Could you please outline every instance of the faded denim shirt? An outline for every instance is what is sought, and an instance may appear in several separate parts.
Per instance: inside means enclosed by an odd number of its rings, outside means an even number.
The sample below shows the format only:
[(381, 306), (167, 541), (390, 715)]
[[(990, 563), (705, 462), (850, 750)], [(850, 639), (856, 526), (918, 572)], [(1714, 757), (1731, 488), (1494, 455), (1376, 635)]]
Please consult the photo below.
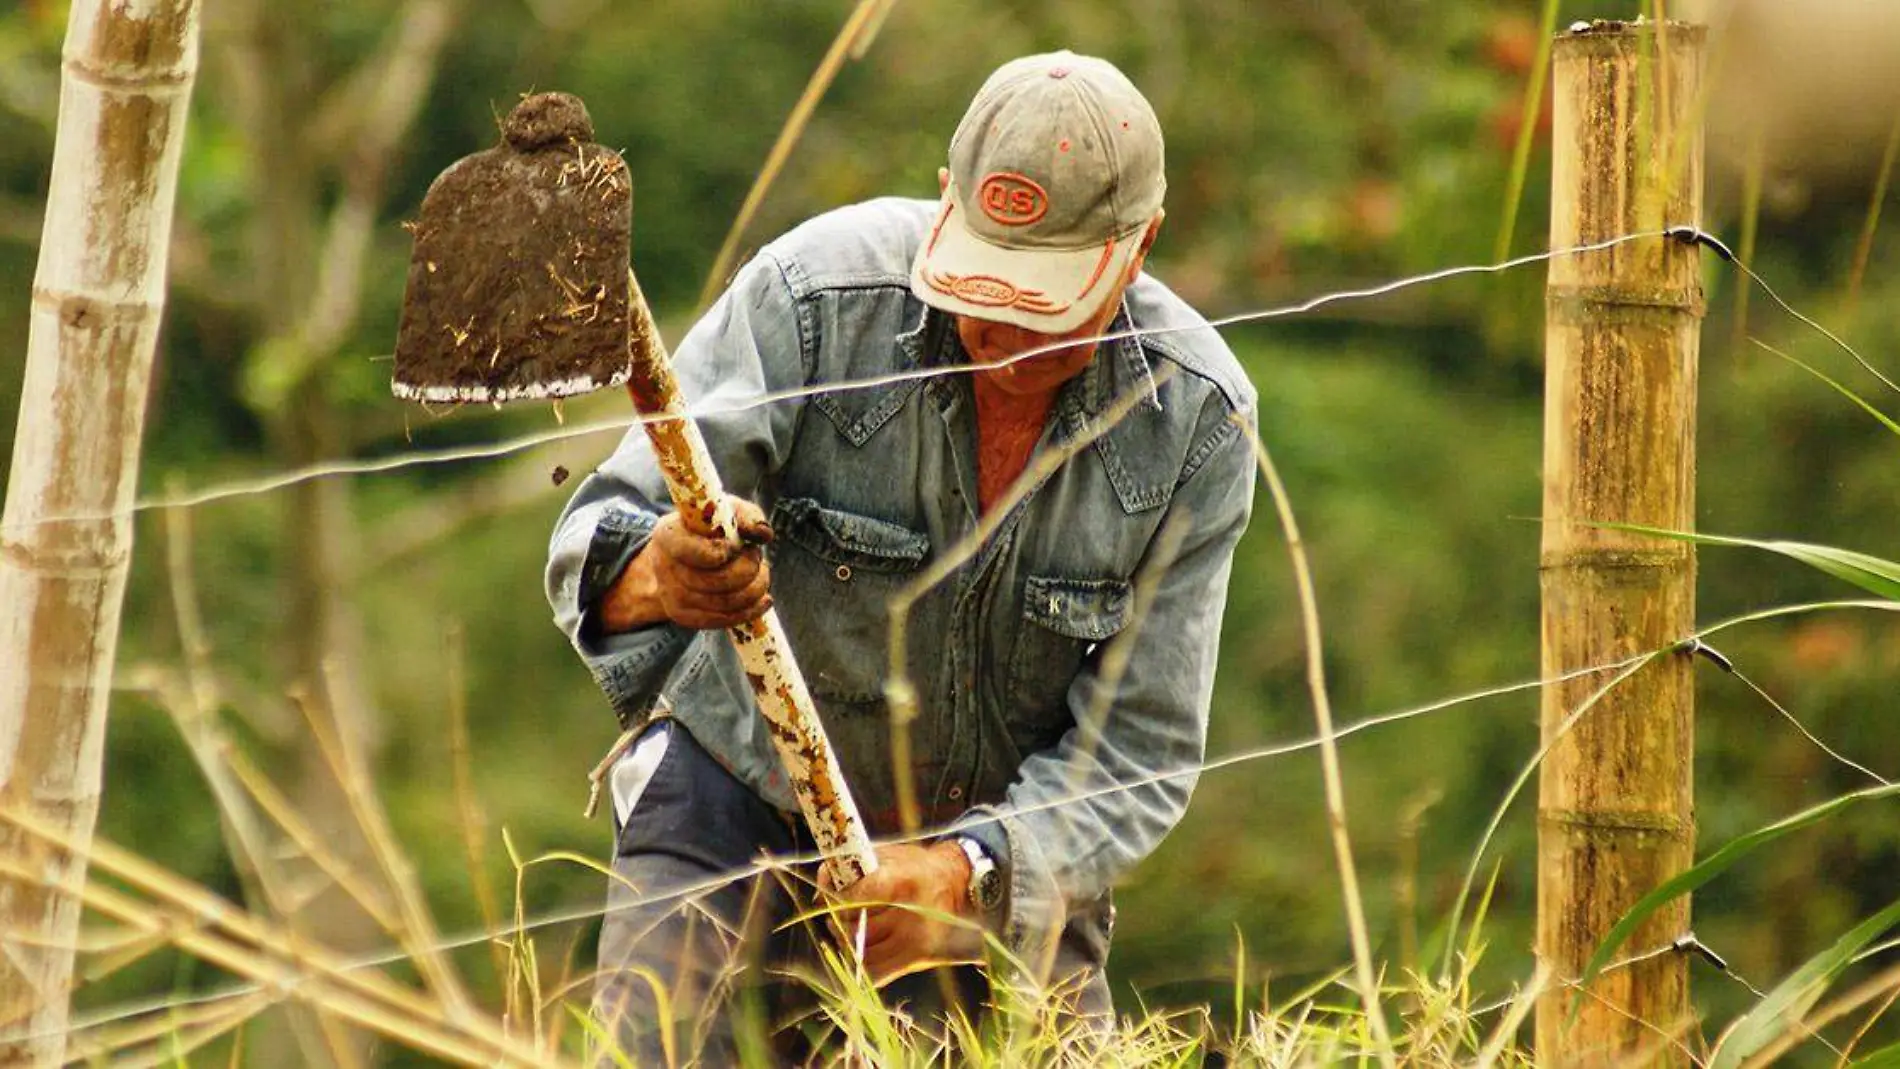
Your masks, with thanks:
[[(1202, 762), (1219, 633), (1233, 550), (1250, 516), (1256, 460), (1237, 422), (1254, 423), (1256, 395), (1220, 336), (1160, 283), (1144, 274), (1128, 290), (1113, 327), (1162, 328), (1168, 333), (1102, 344), (1090, 366), (1062, 388), (1038, 452), (1062, 448), (1131, 391), (1146, 395), (1119, 424), (1063, 464), (1012, 511), (991, 540), (913, 606), (905, 660), (922, 712), (912, 729), (914, 782), (927, 820), (978, 836), (1003, 868), (1009, 893), (1001, 933), (1013, 949), (1036, 954), (1071, 915), (1099, 911), (1105, 952), (1108, 889), (1157, 845), (1183, 812)], [(769, 553), (774, 600), (849, 784), (874, 835), (898, 830), (886, 703), (888, 601), (923, 569), (970, 538), (979, 521), (974, 406), (967, 374), (755, 404), (763, 394), (967, 363), (950, 318), (918, 302), (908, 287), (910, 263), (934, 216), (931, 202), (887, 199), (831, 211), (762, 249), (678, 347), (674, 365), (728, 491), (763, 505), (777, 534)], [(556, 616), (625, 724), (638, 721), (663, 693), (679, 719), (711, 753), (770, 802), (791, 812), (795, 805), (728, 638), (660, 624), (624, 634), (600, 634), (591, 610), (670, 506), (644, 432), (636, 427), (575, 493), (553, 534), (546, 588)]]

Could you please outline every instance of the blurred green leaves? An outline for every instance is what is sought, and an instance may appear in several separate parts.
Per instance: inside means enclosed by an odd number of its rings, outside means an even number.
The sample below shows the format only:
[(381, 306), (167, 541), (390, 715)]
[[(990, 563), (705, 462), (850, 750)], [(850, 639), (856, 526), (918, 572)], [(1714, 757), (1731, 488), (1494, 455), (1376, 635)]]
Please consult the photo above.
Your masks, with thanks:
[[(1115, 57), (1151, 93), (1169, 134), (1169, 218), (1153, 262), (1158, 276), (1213, 315), (1492, 257), (1524, 121), (1544, 1), (1270, 5), (1244, 0), (1042, 0), (973, 5), (899, 1), (870, 55), (843, 70), (745, 243), (756, 245), (808, 215), (866, 195), (931, 196), (947, 139), (973, 90), (998, 62), (1025, 51), (1068, 46)], [(239, 135), (254, 94), (230, 61), (228, 26), (209, 35), (181, 179), (179, 233), (146, 461), (194, 487), (279, 468), (273, 428), (311, 387), (342, 414), (333, 455), (375, 455), (550, 426), (546, 412), (440, 414), (399, 409), (383, 392), (409, 242), (400, 227), (443, 166), (496, 140), (495, 119), (525, 90), (568, 89), (588, 99), (603, 142), (625, 151), (635, 182), (634, 258), (673, 335), (782, 120), (853, 2), (525, 0), (469, 6), (413, 135), (386, 160), (391, 184), (363, 274), (361, 319), (333, 357), (312, 368), (269, 329), (259, 302), (262, 223), (294, 196), (327, 210), (344, 194), (347, 172), (304, 168), (304, 192), (268, 184), (268, 165), (307, 158), (313, 134), (294, 123), (260, 153)], [(1542, 271), (1445, 284), (1227, 333), (1261, 392), (1261, 431), (1283, 467), (1312, 555), (1342, 721), (1536, 674)], [(607, 829), (578, 821), (584, 774), (615, 731), (604, 702), (551, 626), (538, 584), (548, 525), (564, 493), (546, 475), (558, 462), (581, 475), (610, 448), (605, 436), (511, 461), (386, 475), (353, 483), (369, 565), (339, 580), (364, 614), (390, 803), (449, 922), (473, 923), (444, 784), (445, 621), (466, 621), (473, 758), (485, 804), (527, 849), (605, 850)], [(1709, 271), (1697, 527), (1765, 533), (1725, 543), (1803, 560), (1805, 568), (1767, 568), (1750, 554), (1704, 553), (1699, 598), (1705, 618), (1811, 597), (1843, 580), (1894, 597), (1894, 437), (1848, 397), (1732, 338), (1732, 270)], [(1205, 777), (1182, 828), (1124, 890), (1115, 965), (1120, 980), (1200, 1001), (1231, 998), (1233, 933), (1243, 932), (1257, 974), (1324, 976), (1345, 959), (1313, 764), (1295, 757)], [(1466, 706), (1352, 739), (1343, 748), (1374, 926), (1395, 956), (1405, 893), (1426, 930), (1447, 913), (1474, 836), (1537, 739), (1534, 700)], [(1698, 890), (1698, 930), (1750, 976), (1781, 976), (1890, 899), (1900, 832), (1849, 818), (1776, 840)], [(1883, 362), (1900, 349), (1900, 245), (1890, 224), (1875, 234), (1859, 304), (1842, 295), (1873, 185), (1803, 184), (1800, 159), (1778, 159), (1762, 217), (1756, 266), (1792, 301)], [(64, 25), (62, 4), (30, 0), (0, 10), (0, 450), (9, 445)], [(1890, 774), (1900, 767), (1900, 738), (1887, 725), (1900, 646), (1891, 624), (1817, 617), (1753, 625), (1723, 645), (1822, 734)], [(246, 707), (283, 702), (285, 633), (303, 626), (281, 599), (293, 530), (270, 495), (200, 510), (194, 551), (215, 659)], [(1227, 620), (1211, 753), (1305, 733), (1298, 630), (1279, 536), (1263, 521), (1240, 547)], [(1702, 690), (1698, 820), (1711, 839), (1731, 839), (1842, 794), (1841, 776), (1750, 696), (1712, 682)], [(203, 789), (163, 750), (147, 704), (121, 698), (109, 764), (105, 830), (216, 881)], [(286, 0), (270, 7), (297, 54), (272, 74), (289, 87), (325, 85), (355, 69), (402, 10), (397, 0)], [(1533, 896), (1529, 819), (1504, 826), (1486, 969), (1518, 979)], [(152, 532), (143, 526), (126, 613), (126, 662), (175, 663), (179, 654)], [(1546, 145), (1533, 116), (1515, 251), (1541, 246)], [(596, 875), (549, 866), (529, 888), (529, 911), (597, 899)], [(442, 531), (426, 551), (378, 566), (373, 552), (392, 528), (415, 524)], [(1733, 232), (1736, 177), (1711, 168), (1710, 232)], [(1759, 313), (1749, 331), (1797, 356), (1812, 342), (1789, 321)], [(1412, 829), (1392, 816), (1437, 791), (1444, 798)], [(1703, 985), (1710, 1013), (1744, 1009), (1734, 990)], [(1564, 2), (1558, 20), (1606, 14), (1601, 5)], [(258, 739), (288, 769), (295, 744)], [(620, 411), (611, 397), (571, 420)]]

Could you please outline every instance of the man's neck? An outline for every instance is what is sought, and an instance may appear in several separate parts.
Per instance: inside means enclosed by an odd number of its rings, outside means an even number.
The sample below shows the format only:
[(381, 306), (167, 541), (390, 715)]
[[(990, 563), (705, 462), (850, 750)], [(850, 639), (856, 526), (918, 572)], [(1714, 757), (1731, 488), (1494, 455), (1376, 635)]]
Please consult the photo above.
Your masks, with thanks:
[(1025, 469), (1054, 405), (1059, 387), (1029, 395), (1007, 393), (987, 383), (980, 373), (973, 378), (976, 415), (979, 505), (986, 514)]
[(982, 373), (973, 376), (973, 390), (980, 427), (984, 424), (1012, 424), (1031, 423), (1040, 428), (1054, 404), (1061, 385), (1032, 394), (1023, 394), (1004, 391), (989, 383)]

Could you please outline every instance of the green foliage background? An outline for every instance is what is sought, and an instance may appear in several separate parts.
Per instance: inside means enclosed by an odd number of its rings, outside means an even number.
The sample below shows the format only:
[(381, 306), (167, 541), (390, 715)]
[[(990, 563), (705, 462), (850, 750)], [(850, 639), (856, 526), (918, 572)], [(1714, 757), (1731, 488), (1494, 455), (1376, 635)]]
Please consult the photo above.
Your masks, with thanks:
[[(312, 133), (334, 89), (390, 31), (401, 6), (391, 0), (279, 0), (252, 30), (211, 13), (181, 182), (172, 292), (146, 437), (146, 495), (281, 471), (300, 457), (285, 427), (313, 423), (322, 456), (376, 456), (548, 428), (547, 412), (405, 413), (384, 391), (409, 239), (400, 228), (439, 169), (495, 139), (495, 118), (523, 90), (561, 88), (585, 96), (604, 143), (624, 150), (636, 182), (635, 265), (672, 331), (684, 325), (716, 249), (790, 107), (851, 4), (742, 0), (513, 0), (463, 8), (412, 136), (388, 160), (360, 161)], [(1169, 134), (1170, 214), (1152, 269), (1214, 316), (1492, 256), (1541, 4), (1508, 2), (1258, 4), (1240, 0), (901, 0), (866, 59), (846, 66), (747, 237), (750, 246), (814, 211), (878, 193), (932, 194), (945, 140), (987, 70), (1017, 53), (1063, 46), (1112, 56), (1151, 94)], [(1445, 283), (1228, 332), (1261, 391), (1261, 427), (1285, 474), (1315, 559), (1336, 708), (1345, 721), (1536, 675), (1542, 270)], [(604, 853), (606, 825), (580, 819), (586, 773), (615, 732), (608, 710), (549, 622), (539, 583), (546, 532), (563, 496), (548, 473), (605, 455), (604, 436), (522, 456), (338, 481), (351, 513), (341, 531), (362, 567), (333, 578), (360, 618), (382, 789), (448, 931), (478, 927), (471, 878), (511, 894), (499, 828), (528, 854), (559, 848)], [(1124, 889), (1115, 958), (1118, 981), (1151, 1004), (1230, 1000), (1236, 939), (1246, 940), (1250, 982), (1288, 991), (1349, 959), (1312, 753), (1210, 773), (1181, 829)], [(1743, 341), (1748, 331), (1868, 389), (1866, 378), (1755, 295), (1738, 320), (1738, 276), (1710, 260), (1703, 368), (1699, 526), (1709, 531), (1802, 539), (1900, 557), (1892, 516), (1895, 439), (1822, 385)], [(1461, 706), (1345, 743), (1348, 796), (1379, 956), (1395, 970), (1430, 952), (1483, 823), (1536, 744), (1536, 699), (1529, 695)], [(229, 724), (294, 789), (310, 748), (284, 696), (300, 671), (288, 652), (307, 629), (291, 550), (308, 502), (280, 491), (194, 509), (190, 547)], [(1697, 933), (1758, 984), (1784, 974), (1900, 887), (1900, 825), (1886, 802), (1781, 844), (1698, 893)], [(1754, 261), (1785, 293), (1889, 369), (1900, 368), (1900, 234), (1881, 228), (1860, 293), (1847, 287), (1880, 158), (1879, 141), (1837, 147), (1850, 162), (1816, 174), (1795, 148), (1767, 161)], [(1841, 751), (1882, 773), (1900, 773), (1900, 734), (1891, 729), (1900, 632), (1882, 619), (1835, 612), (1744, 628), (1723, 650)], [(55, 115), (63, 4), (30, 0), (0, 13), (0, 444), (10, 444)], [(1311, 735), (1297, 616), (1282, 542), (1265, 500), (1235, 569), (1211, 754)], [(1699, 693), (1698, 816), (1705, 845), (1861, 785), (1729, 677), (1707, 674)], [(162, 705), (130, 688), (114, 697), (102, 832), (235, 896), (240, 893), (207, 792)], [(356, 320), (337, 353), (302, 369), (275, 326), (268, 260), (287, 258), (292, 289), (310, 284), (321, 252), (314, 236), (359, 167), (390, 168)], [(143, 514), (125, 619), (120, 677), (180, 663), (161, 515)], [(1499, 988), (1528, 974), (1535, 830), (1527, 799), (1504, 825), (1486, 971)], [(1701, 558), (1701, 617), (1847, 592), (1793, 565), (1717, 548)], [(488, 869), (470, 873), (456, 830), (447, 712), (457, 649), (466, 674), (474, 769), (487, 816)], [(81, 993), (91, 1006), (216, 981), (207, 969), (162, 955)], [(245, 41), (269, 54), (283, 126), (267, 141), (247, 133), (245, 110), (264, 106), (226, 60)], [(593, 905), (600, 879), (573, 866), (542, 866), (524, 884), (529, 912)], [(1746, 216), (1745, 174), (1717, 157), (1706, 226), (1733, 239)], [(1541, 247), (1548, 159), (1538, 141), (1514, 251)], [(1738, 986), (1702, 969), (1697, 1004), (1716, 1022), (1745, 1005)], [(1634, 3), (1568, 3), (1561, 17), (1634, 15)], [(264, 222), (302, 212), (295, 248), (269, 242)], [(550, 929), (547, 945), (592, 948), (584, 922)], [(569, 422), (615, 414), (611, 397), (569, 410)]]

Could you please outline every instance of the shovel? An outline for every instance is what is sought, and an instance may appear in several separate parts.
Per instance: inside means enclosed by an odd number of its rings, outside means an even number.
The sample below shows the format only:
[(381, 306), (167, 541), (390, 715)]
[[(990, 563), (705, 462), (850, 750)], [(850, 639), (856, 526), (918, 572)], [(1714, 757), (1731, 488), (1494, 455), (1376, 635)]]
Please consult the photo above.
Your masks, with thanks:
[[(738, 544), (738, 528), (698, 427), (685, 413), (668, 354), (629, 264), (631, 184), (624, 159), (592, 141), (593, 127), (583, 102), (569, 94), (547, 93), (525, 97), (503, 123), (503, 144), (455, 162), (431, 185), (413, 229), (414, 243), (398, 335), (392, 389), (397, 397), (429, 404), (564, 398), (624, 384), (640, 414), (675, 505), (690, 530)], [(827, 861), (823, 875), (831, 888), (844, 888), (877, 867), (872, 846), (774, 610), (729, 631), (807, 825)]]

